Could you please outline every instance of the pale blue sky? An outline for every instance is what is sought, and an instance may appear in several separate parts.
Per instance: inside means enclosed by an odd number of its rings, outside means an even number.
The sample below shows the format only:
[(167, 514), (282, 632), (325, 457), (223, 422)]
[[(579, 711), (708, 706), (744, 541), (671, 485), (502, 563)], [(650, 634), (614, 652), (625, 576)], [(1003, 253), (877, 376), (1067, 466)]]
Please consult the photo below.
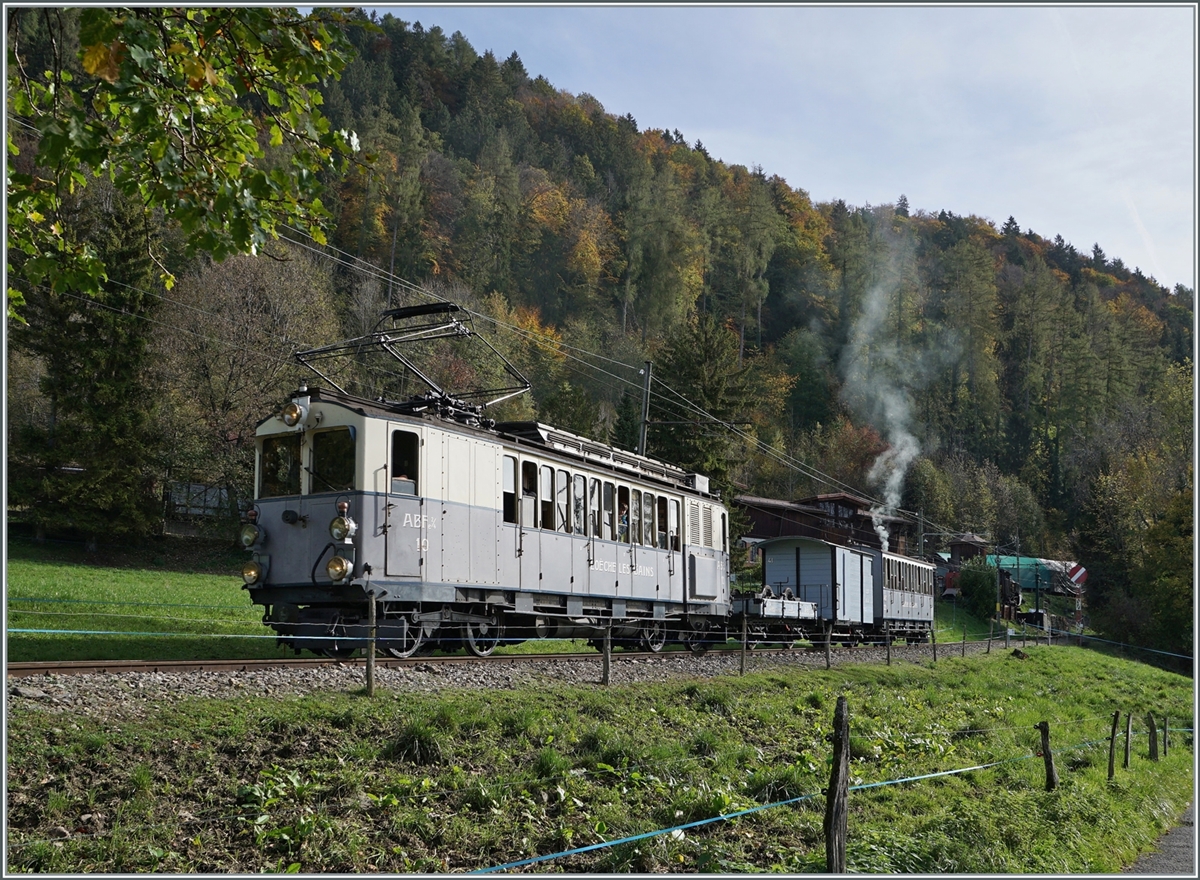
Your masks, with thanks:
[(611, 114), (632, 114), (640, 127), (675, 129), (729, 164), (760, 165), (821, 202), (841, 198), (851, 205), (892, 203), (904, 192), (912, 209), (980, 215), (1002, 225), (1008, 216), (1045, 237), (1061, 236), (1087, 254), (1094, 243), (1167, 286), (1196, 286), (1196, 12), (1192, 5), (990, 7), (447, 5), (369, 7), (451, 33), (460, 30), (479, 53), (490, 49), (501, 61), (516, 50), (531, 76), (543, 75), (557, 88), (594, 95)]

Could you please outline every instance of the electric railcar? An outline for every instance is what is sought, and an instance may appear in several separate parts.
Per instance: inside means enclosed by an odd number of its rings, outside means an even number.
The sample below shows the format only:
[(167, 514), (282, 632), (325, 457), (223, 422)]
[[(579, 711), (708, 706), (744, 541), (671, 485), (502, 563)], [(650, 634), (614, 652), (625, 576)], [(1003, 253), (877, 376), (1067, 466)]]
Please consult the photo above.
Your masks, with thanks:
[(256, 502), (241, 537), (253, 556), (242, 574), (254, 603), (265, 606), (264, 620), (288, 645), (336, 655), (351, 652), (366, 639), (369, 597), (377, 601), (377, 646), (396, 656), (409, 656), (423, 645), (466, 646), (476, 655), (488, 655), (500, 641), (539, 637), (593, 637), (609, 624), (616, 642), (659, 650), (669, 638), (689, 640), (729, 613), (729, 516), (703, 477), (536, 423), (500, 423), (489, 430), (444, 420), (435, 413), (403, 414), (378, 402), (302, 387), (281, 412), (266, 419), (257, 429)]

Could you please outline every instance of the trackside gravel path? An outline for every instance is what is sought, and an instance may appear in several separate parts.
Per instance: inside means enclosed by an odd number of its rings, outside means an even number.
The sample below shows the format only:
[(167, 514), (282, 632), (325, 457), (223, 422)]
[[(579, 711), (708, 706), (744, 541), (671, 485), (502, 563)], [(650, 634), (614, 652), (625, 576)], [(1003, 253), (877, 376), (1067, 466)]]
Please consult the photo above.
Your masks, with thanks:
[(1196, 830), (1194, 824), (1194, 801), (1179, 820), (1180, 824), (1160, 838), (1155, 851), (1142, 855), (1133, 866), (1125, 869), (1124, 874), (1154, 875), (1158, 876), (1173, 875), (1197, 876), (1196, 847)]

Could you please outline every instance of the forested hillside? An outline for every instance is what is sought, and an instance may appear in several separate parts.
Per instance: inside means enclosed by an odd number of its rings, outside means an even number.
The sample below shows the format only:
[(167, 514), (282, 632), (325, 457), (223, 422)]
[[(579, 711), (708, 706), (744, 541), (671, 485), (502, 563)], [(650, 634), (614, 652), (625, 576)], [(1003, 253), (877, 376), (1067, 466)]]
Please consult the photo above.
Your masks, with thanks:
[[(288, 360), (294, 349), (364, 332), (383, 308), (422, 300), (414, 285), (493, 319), (476, 325), (533, 380), (533, 394), (508, 405), (508, 416), (532, 417), (629, 447), (637, 442), (643, 362), (654, 363), (649, 454), (710, 473), (728, 491), (792, 498), (847, 488), (923, 515), (941, 531), (984, 532), (1022, 553), (1080, 560), (1089, 570), (1091, 619), (1126, 640), (1191, 650), (1192, 364), (1193, 290), (1169, 290), (1095, 246), (1082, 251), (1052, 233), (926, 206), (813, 203), (799, 181), (720, 161), (677, 131), (648, 130), (588, 95), (568, 95), (512, 57), (479, 54), (464, 38), (387, 17), (346, 30), (354, 51), (340, 78), (321, 83), (322, 110), (335, 130), (355, 131), (363, 154), (347, 171), (324, 172), (322, 203), (332, 216), (326, 247), (293, 232), (258, 257), (192, 258), (171, 215), (143, 233), (121, 217), (129, 198), (101, 179), (76, 196), (80, 234), (119, 268), (105, 292), (91, 300), (27, 285), (26, 326), (9, 321), (9, 511), (43, 527), (106, 534), (150, 531), (166, 479), (224, 484), (241, 496), (250, 491), (253, 428), (300, 376)], [(80, 45), (69, 14), (50, 24), (27, 11), (25, 59), (59, 46)], [(155, 252), (179, 282), (167, 293), (144, 256)], [(65, 61), (86, 81), (77, 50)], [(283, 161), (268, 147), (259, 165)], [(82, 497), (76, 467), (90, 474)]]

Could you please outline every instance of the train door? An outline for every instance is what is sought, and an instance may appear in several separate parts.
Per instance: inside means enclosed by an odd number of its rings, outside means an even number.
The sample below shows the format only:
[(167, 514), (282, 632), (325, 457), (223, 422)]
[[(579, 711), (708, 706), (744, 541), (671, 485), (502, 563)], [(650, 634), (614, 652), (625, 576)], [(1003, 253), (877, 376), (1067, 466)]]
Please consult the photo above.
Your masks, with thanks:
[(593, 595), (614, 597), (618, 593), (619, 546), (616, 542), (617, 530), (616, 486), (611, 482), (592, 479), (589, 484), (589, 515), (593, 533), (590, 543), (593, 550), (591, 561), (589, 591)]
[(578, 594), (589, 594), (591, 589), (591, 567), (594, 550), (588, 507), (588, 480), (585, 475), (576, 473), (572, 478), (570, 490), (570, 522), (572, 566), (572, 581), (573, 591)]
[(523, 459), (520, 463), (518, 555), (520, 560), (519, 569), (520, 584), (522, 589), (539, 591), (543, 588), (541, 566), (541, 553), (538, 516), (540, 511), (538, 462)]
[(425, 558), (428, 553), (427, 517), (422, 489), (421, 451), (422, 439), (418, 431), (389, 425), (389, 450), (387, 500), (385, 507), (385, 526), (387, 535), (385, 545), (385, 571), (388, 576), (420, 577)]
[(572, 549), (572, 540), (567, 531), (570, 513), (569, 497), (570, 485), (568, 471), (542, 464), (539, 468), (539, 536), (541, 548), (541, 572), (543, 589), (558, 592), (573, 592), (571, 555)]
[(498, 527), (496, 562), (498, 584), (510, 589), (521, 585), (520, 569), (521, 563), (520, 491), (517, 457), (511, 455), (502, 455), (500, 464), (501, 474), (501, 521)]

